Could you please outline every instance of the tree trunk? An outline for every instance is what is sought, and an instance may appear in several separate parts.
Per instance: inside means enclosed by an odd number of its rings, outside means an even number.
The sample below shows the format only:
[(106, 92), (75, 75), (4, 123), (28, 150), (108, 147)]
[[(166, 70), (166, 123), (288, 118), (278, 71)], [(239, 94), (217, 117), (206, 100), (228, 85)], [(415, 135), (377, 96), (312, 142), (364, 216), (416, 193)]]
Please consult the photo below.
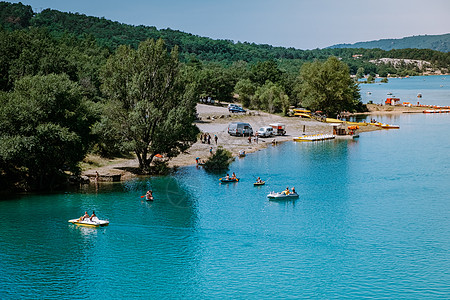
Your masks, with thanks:
[(144, 170), (144, 163), (142, 155), (140, 151), (136, 150), (135, 151), (136, 155), (138, 159), (139, 164), (139, 168), (140, 170)]
[(138, 158), (139, 164), (139, 168), (142, 172), (147, 173), (151, 172), (150, 171), (150, 166), (152, 161), (154, 157), (154, 154), (151, 154), (150, 157), (147, 158), (147, 151), (142, 152), (144, 153), (139, 152), (141, 151), (135, 150), (135, 152)]

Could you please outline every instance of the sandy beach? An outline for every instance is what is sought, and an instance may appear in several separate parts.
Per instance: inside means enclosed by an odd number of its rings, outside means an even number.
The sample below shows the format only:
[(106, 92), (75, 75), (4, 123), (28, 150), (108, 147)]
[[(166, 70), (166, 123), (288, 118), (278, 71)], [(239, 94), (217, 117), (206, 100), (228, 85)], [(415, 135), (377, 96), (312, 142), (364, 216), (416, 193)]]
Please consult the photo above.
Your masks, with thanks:
[[(196, 124), (202, 133), (209, 133), (211, 136), (211, 143), (209, 144), (198, 141), (185, 153), (179, 155), (169, 161), (169, 167), (178, 167), (192, 165), (196, 163), (196, 158), (207, 159), (210, 155), (210, 149), (212, 146), (214, 152), (219, 145), (232, 152), (234, 156), (238, 156), (239, 151), (243, 150), (247, 153), (251, 153), (262, 149), (271, 144), (274, 139), (277, 143), (291, 140), (295, 137), (312, 134), (331, 134), (333, 125), (328, 123), (323, 123), (312, 119), (293, 117), (283, 117), (278, 115), (257, 111), (248, 111), (244, 114), (228, 112), (227, 107), (214, 105), (198, 104), (197, 109), (199, 120)], [(267, 126), (272, 123), (282, 123), (286, 125), (286, 135), (267, 138), (259, 138), (257, 143), (253, 137), (250, 144), (247, 137), (240, 137), (230, 136), (227, 132), (227, 127), (230, 122), (246, 122), (250, 124), (255, 132), (262, 126)], [(113, 175), (122, 174), (122, 181), (135, 176), (132, 170), (138, 168), (138, 163), (137, 159), (116, 159), (108, 161), (102, 166), (94, 166), (85, 168), (82, 174), (90, 177), (95, 176), (96, 170), (101, 175)], [(368, 105), (369, 113), (364, 113), (374, 115), (404, 113), (421, 113), (425, 108), (411, 108), (399, 106), (390, 106)], [(370, 126), (360, 126), (359, 134), (366, 131), (380, 130), (380, 127)], [(218, 138), (218, 142), (213, 141), (216, 134)]]

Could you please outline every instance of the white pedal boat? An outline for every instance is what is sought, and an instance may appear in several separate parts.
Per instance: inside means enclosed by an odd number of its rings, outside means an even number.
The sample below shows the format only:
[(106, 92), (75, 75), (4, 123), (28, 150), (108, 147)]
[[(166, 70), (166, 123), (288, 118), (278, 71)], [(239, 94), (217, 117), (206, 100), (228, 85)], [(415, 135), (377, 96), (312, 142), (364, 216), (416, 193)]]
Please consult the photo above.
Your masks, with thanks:
[(105, 226), (109, 225), (109, 221), (105, 220), (101, 220), (96, 217), (95, 217), (91, 219), (93, 220), (87, 219), (82, 221), (79, 219), (74, 219), (67, 221), (73, 224), (84, 226), (93, 227), (98, 227)]
[(276, 200), (293, 198), (297, 198), (300, 196), (296, 193), (291, 193), (287, 195), (284, 193), (280, 193), (272, 192), (270, 193), (266, 196), (270, 199)]

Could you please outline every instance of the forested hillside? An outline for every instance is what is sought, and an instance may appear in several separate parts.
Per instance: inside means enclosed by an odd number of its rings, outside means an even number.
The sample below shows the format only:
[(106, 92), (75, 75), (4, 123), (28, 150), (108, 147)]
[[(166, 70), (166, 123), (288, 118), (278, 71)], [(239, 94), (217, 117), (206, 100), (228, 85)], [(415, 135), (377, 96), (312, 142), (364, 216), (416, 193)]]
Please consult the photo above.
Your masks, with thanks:
[[(105, 46), (113, 51), (120, 45), (130, 45), (135, 49), (140, 42), (150, 38), (155, 39), (162, 38), (169, 49), (176, 45), (179, 47), (181, 61), (188, 61), (194, 57), (201, 61), (208, 61), (219, 62), (223, 65), (229, 65), (237, 61), (243, 61), (254, 64), (259, 61), (274, 60), (288, 72), (297, 72), (299, 66), (306, 61), (324, 60), (331, 56), (337, 56), (349, 65), (351, 73), (355, 75), (359, 68), (363, 67), (366, 74), (373, 73), (386, 73), (404, 75), (406, 70), (414, 71), (411, 75), (416, 74), (418, 70), (413, 66), (405, 67), (401, 69), (384, 65), (378, 66), (368, 62), (369, 60), (386, 57), (412, 59), (429, 61), (437, 69), (446, 69), (450, 64), (450, 54), (424, 49), (412, 49), (384, 51), (377, 49), (358, 49), (345, 47), (309, 50), (303, 50), (292, 48), (276, 47), (269, 45), (242, 42), (235, 43), (229, 40), (216, 40), (170, 29), (157, 29), (152, 26), (134, 26), (108, 20), (104, 18), (92, 17), (77, 13), (69, 13), (46, 9), (39, 13), (34, 13), (31, 7), (21, 4), (13, 4), (6, 2), (0, 2), (0, 24), (8, 30), (32, 27), (47, 28), (54, 36), (61, 36), (67, 33), (71, 33), (78, 37), (93, 36), (101, 46)], [(354, 59), (353, 55), (360, 55), (358, 61)]]
[(450, 32), (449, 34), (435, 35), (422, 35), (416, 36), (406, 37), (399, 39), (384, 39), (372, 41), (364, 42), (360, 42), (352, 44), (339, 44), (328, 47), (330, 48), (358, 48), (373, 49), (377, 48), (388, 51), (388, 50), (397, 49), (415, 48), (422, 49), (429, 49), (438, 51), (443, 52), (450, 52)]

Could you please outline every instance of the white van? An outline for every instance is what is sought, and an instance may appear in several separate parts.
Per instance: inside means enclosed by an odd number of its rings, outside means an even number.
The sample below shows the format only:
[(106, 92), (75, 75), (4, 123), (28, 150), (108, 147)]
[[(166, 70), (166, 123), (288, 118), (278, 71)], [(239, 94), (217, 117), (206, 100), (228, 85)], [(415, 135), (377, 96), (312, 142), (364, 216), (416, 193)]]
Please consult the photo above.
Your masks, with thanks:
[(241, 136), (246, 136), (253, 135), (253, 130), (250, 124), (249, 123), (237, 122), (233, 122), (228, 125), (228, 127), (227, 131), (230, 135)]
[(274, 134), (273, 129), (271, 126), (264, 126), (266, 127), (261, 127), (257, 132), (258, 136), (261, 137), (270, 137)]

